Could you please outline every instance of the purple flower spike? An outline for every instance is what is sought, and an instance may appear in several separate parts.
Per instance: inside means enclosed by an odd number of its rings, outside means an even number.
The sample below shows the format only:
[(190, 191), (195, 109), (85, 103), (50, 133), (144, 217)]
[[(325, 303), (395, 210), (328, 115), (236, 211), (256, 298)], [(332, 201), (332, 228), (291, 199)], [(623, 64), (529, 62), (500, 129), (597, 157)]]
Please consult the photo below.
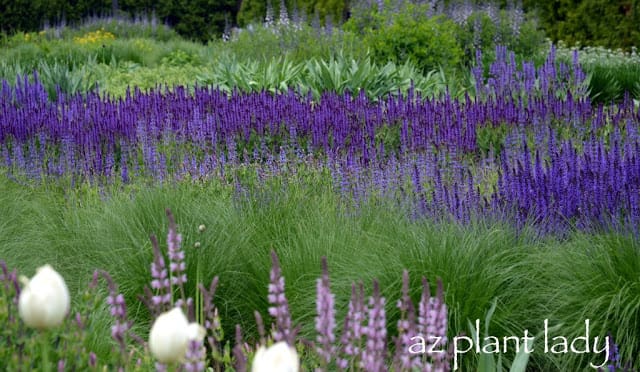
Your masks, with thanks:
[(92, 368), (95, 368), (97, 365), (97, 357), (95, 353), (94, 352), (90, 352), (89, 355), (88, 366)]
[[(444, 293), (442, 281), (438, 279), (438, 286), (436, 298), (430, 295), (429, 284), (426, 278), (422, 278), (423, 290), (419, 306), (418, 327), (418, 333), (424, 337), (427, 341), (426, 350), (429, 351), (425, 354), (432, 359), (432, 368), (439, 371), (449, 371), (451, 354), (442, 348), (448, 343), (447, 334), (448, 319), (447, 318), (447, 307), (444, 301)], [(438, 342), (440, 346), (434, 345), (434, 342)]]
[(240, 325), (236, 325), (236, 344), (233, 349), (233, 354), (235, 358), (234, 369), (238, 372), (247, 372), (247, 356), (246, 358), (247, 351), (244, 346), (241, 328)]
[[(14, 268), (10, 273), (5, 261), (0, 260), (0, 282), (4, 286), (4, 290), (8, 293), (13, 293), (13, 297), (11, 300), (12, 304), (17, 307), (20, 294), (20, 287), (18, 283), (17, 272)], [(9, 309), (8, 314), (8, 321), (12, 323), (15, 319), (14, 312)], [(11, 306), (10, 304), (7, 305)]]
[(352, 292), (350, 301), (348, 307), (348, 312), (344, 322), (344, 327), (340, 342), (342, 346), (340, 352), (340, 356), (337, 363), (340, 370), (352, 369), (356, 367), (357, 360), (361, 354), (361, 343), (364, 332), (363, 322), (365, 318), (364, 288), (361, 282), (357, 288), (355, 284), (352, 285)]
[(374, 280), (373, 285), (373, 296), (369, 298), (368, 319), (368, 323), (364, 330), (366, 337), (366, 346), (362, 353), (362, 360), (363, 366), (366, 371), (377, 372), (386, 370), (385, 362), (386, 352), (386, 339), (387, 335), (386, 326), (385, 299), (380, 294), (380, 290), (378, 282)]
[(149, 307), (152, 313), (156, 315), (168, 310), (171, 302), (171, 286), (164, 258), (158, 244), (157, 238), (153, 235), (150, 238), (152, 243), (154, 254), (154, 260), (151, 265), (151, 275), (153, 279), (151, 283), (151, 288), (155, 291), (150, 300)]
[(179, 306), (185, 307), (188, 300), (185, 293), (184, 284), (188, 280), (185, 273), (186, 267), (185, 258), (185, 254), (181, 247), (182, 235), (177, 233), (177, 229), (174, 217), (171, 211), (167, 208), (166, 213), (169, 220), (169, 230), (167, 236), (167, 241), (169, 264), (169, 268), (171, 279), (171, 285), (177, 285), (180, 291), (181, 299), (175, 303)]
[(394, 359), (396, 366), (398, 370), (409, 370), (422, 367), (421, 361), (418, 354), (409, 353), (409, 349), (413, 343), (412, 338), (418, 335), (417, 331), (416, 314), (415, 307), (409, 295), (409, 275), (407, 270), (403, 271), (402, 292), (402, 297), (398, 302), (397, 306), (401, 313), (401, 317), (398, 321), (398, 337), (396, 341), (396, 353)]
[(318, 332), (317, 341), (317, 351), (321, 358), (321, 362), (325, 369), (330, 362), (335, 352), (335, 345), (334, 347), (335, 337), (334, 330), (336, 325), (335, 320), (334, 296), (330, 290), (330, 286), (327, 261), (326, 257), (322, 257), (322, 277), (317, 280), (316, 314), (316, 331)]
[(270, 275), (270, 283), (268, 287), (268, 299), (270, 306), (268, 309), (269, 314), (275, 318), (274, 328), (272, 331), (274, 342), (285, 341), (292, 346), (294, 345), (294, 333), (292, 330), (292, 323), (287, 300), (285, 294), (285, 281), (282, 275), (278, 258), (274, 250), (272, 253), (272, 267)]
[(186, 372), (201, 372), (205, 370), (205, 351), (203, 343), (201, 340), (190, 340), (187, 349), (185, 357), (186, 361), (183, 363), (183, 367)]
[[(118, 345), (121, 359), (120, 360), (121, 366), (127, 365), (131, 355), (127, 354), (128, 345), (127, 339), (130, 338), (144, 347), (145, 342), (141, 338), (131, 331), (132, 322), (127, 319), (127, 310), (123, 295), (118, 292), (118, 288), (111, 276), (105, 271), (98, 271), (99, 276), (103, 278), (107, 284), (109, 294), (107, 298), (107, 302), (110, 306), (110, 313), (114, 319), (114, 323), (111, 329), (111, 335)], [(97, 277), (94, 274), (94, 281), (97, 281)], [(91, 355), (89, 361), (91, 364)]]

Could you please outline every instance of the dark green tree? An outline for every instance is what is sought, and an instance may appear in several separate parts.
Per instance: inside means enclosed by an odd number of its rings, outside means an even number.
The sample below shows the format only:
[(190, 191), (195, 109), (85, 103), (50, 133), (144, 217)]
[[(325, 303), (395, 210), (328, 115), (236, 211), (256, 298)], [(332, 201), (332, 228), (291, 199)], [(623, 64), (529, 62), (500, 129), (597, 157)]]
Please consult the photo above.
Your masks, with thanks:
[(632, 46), (640, 46), (640, 1), (636, 0), (525, 0), (524, 5), (530, 10), (536, 11), (541, 20), (543, 28), (554, 41), (562, 40), (571, 45), (579, 42), (583, 45), (599, 45), (607, 47), (628, 49)]

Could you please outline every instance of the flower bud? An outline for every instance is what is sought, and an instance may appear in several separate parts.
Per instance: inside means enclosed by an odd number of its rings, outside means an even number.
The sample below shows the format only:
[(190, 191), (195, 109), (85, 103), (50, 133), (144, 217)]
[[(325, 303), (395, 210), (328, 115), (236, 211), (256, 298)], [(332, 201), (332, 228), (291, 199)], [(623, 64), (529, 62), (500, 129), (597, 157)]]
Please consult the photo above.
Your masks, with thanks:
[(198, 241), (194, 243), (194, 248), (199, 248), (201, 247), (201, 243)]
[(159, 362), (167, 364), (183, 361), (190, 340), (202, 340), (206, 332), (204, 328), (197, 323), (189, 323), (181, 308), (177, 307), (158, 316), (151, 329), (149, 337), (149, 347), (151, 352)]
[(256, 352), (252, 365), (252, 372), (299, 372), (299, 362), (296, 350), (285, 342), (281, 341), (268, 348), (260, 346)]
[(70, 298), (69, 291), (62, 276), (54, 270), (49, 264), (37, 268), (35, 277), (29, 279), (21, 277), (24, 287), (20, 294), (18, 308), (19, 306), (19, 315), (26, 325), (33, 328), (42, 329), (48, 329), (60, 325), (69, 311), (70, 307)]
[(200, 224), (202, 225), (199, 225), (198, 229), (200, 233), (204, 232), (206, 230), (206, 226), (204, 224)]

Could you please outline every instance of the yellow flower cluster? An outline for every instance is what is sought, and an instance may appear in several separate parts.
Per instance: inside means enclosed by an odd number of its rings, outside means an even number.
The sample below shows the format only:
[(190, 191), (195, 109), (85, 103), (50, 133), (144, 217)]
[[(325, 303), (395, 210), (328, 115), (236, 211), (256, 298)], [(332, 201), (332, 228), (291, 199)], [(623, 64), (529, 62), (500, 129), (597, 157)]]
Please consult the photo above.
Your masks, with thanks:
[(83, 45), (90, 44), (98, 44), (107, 42), (115, 39), (115, 35), (110, 32), (103, 30), (105, 29), (100, 29), (95, 31), (89, 32), (81, 37), (74, 37), (73, 39), (75, 43)]
[(36, 32), (29, 32), (22, 34), (17, 34), (18, 39), (16, 40), (20, 41), (29, 42), (33, 42), (35, 43), (40, 42), (46, 39), (48, 35), (47, 35), (46, 31), (42, 30), (42, 31), (36, 33)]
[(151, 52), (153, 49), (148, 40), (140, 39), (137, 38), (133, 40), (133, 43), (136, 49), (142, 52)]

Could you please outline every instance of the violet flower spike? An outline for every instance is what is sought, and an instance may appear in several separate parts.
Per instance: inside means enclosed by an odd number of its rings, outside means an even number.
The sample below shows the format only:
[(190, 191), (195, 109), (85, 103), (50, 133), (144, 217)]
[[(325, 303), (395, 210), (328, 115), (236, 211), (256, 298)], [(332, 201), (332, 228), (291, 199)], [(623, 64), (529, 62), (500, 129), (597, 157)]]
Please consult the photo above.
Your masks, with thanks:
[(292, 331), (292, 323), (287, 300), (285, 294), (285, 280), (281, 273), (280, 265), (275, 251), (272, 251), (272, 267), (270, 275), (270, 283), (268, 287), (268, 301), (271, 306), (268, 309), (269, 314), (275, 318), (272, 333), (275, 342), (286, 341), (290, 346), (294, 346), (294, 335)]
[(187, 300), (184, 284), (188, 280), (185, 273), (186, 267), (185, 258), (185, 254), (181, 247), (182, 235), (177, 233), (177, 229), (174, 217), (171, 211), (167, 208), (166, 213), (169, 220), (169, 230), (167, 236), (167, 241), (169, 264), (169, 269), (171, 281), (171, 285), (177, 285), (180, 293), (180, 299), (176, 303), (177, 306), (181, 306), (186, 311)]
[(357, 286), (352, 283), (352, 292), (348, 310), (344, 323), (343, 331), (340, 342), (341, 344), (340, 356), (337, 362), (338, 367), (342, 370), (348, 369), (350, 363), (354, 363), (350, 368), (360, 367), (359, 362), (361, 354), (361, 344), (364, 331), (363, 322), (365, 318), (364, 289), (362, 282)]
[(332, 357), (335, 353), (335, 345), (334, 347), (335, 337), (334, 330), (336, 325), (335, 320), (335, 297), (330, 290), (330, 286), (327, 263), (326, 257), (322, 257), (322, 277), (317, 280), (316, 314), (316, 330), (318, 333), (316, 350), (320, 356), (322, 365), (325, 368), (330, 364)]
[(163, 255), (160, 250), (157, 239), (153, 234), (150, 238), (152, 243), (154, 254), (154, 260), (151, 265), (151, 275), (153, 279), (151, 283), (151, 288), (155, 291), (150, 300), (151, 310), (154, 315), (157, 315), (169, 309), (172, 297), (171, 290), (171, 285)]
[(373, 295), (369, 298), (368, 323), (364, 330), (366, 337), (366, 341), (365, 348), (362, 352), (362, 359), (364, 370), (373, 372), (385, 371), (386, 338), (387, 334), (386, 327), (385, 299), (380, 294), (380, 290), (378, 282), (374, 280), (373, 285)]
[(187, 372), (201, 372), (205, 370), (205, 360), (206, 354), (204, 346), (202, 340), (197, 339), (193, 339), (188, 342), (187, 350), (185, 356), (186, 361), (183, 364), (183, 369)]

